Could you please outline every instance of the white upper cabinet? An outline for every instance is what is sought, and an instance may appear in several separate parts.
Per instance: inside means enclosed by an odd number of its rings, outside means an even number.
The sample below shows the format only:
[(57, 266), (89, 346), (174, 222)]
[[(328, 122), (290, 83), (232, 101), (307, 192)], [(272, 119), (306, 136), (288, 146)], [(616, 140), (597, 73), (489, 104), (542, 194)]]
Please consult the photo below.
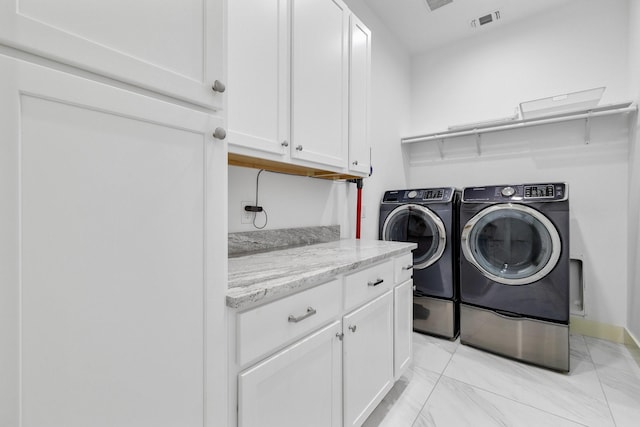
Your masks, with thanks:
[(223, 62), (223, 0), (140, 1), (120, 0), (67, 0), (63, 1), (37, 0), (19, 0), (0, 2), (0, 43), (14, 47), (157, 92), (215, 109), (222, 108), (222, 93), (212, 89), (216, 79), (224, 85)]
[(348, 114), (348, 94), (349, 10), (341, 0), (292, 0), (292, 114), (291, 133), (292, 157), (298, 159), (346, 169), (347, 154)]
[(230, 0), (228, 4), (228, 54), (227, 59), (229, 91), (228, 98), (228, 140), (231, 151), (243, 154), (242, 149), (251, 149), (260, 152), (275, 154), (277, 159), (289, 153), (289, 16), (289, 0)]
[(371, 31), (354, 15), (350, 15), (349, 96), (349, 171), (368, 175), (370, 168), (370, 144), (369, 139), (370, 93), (371, 47)]
[(364, 176), (369, 173), (369, 104), (371, 33), (348, 9), (341, 0), (235, 0), (228, 3), (228, 51), (227, 55), (229, 92), (227, 102), (230, 153), (333, 172)]

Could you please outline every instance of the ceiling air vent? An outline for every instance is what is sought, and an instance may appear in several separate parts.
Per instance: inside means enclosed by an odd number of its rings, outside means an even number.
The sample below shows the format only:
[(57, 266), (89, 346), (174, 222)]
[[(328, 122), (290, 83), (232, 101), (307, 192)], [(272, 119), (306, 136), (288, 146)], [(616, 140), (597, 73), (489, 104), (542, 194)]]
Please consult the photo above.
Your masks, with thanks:
[(470, 22), (470, 26), (473, 28), (477, 28), (481, 26), (485, 25), (498, 20), (501, 18), (500, 11), (494, 11), (494, 12), (478, 17), (480, 18), (472, 19)]
[(426, 0), (427, 4), (431, 11), (433, 11), (452, 2), (454, 0)]

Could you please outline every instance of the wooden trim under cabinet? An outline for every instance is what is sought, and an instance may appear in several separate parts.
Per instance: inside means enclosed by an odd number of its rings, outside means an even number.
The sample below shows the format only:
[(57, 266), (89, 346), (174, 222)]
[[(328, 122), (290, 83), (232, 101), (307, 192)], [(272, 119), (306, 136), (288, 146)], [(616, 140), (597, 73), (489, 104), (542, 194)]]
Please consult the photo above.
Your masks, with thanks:
[(356, 179), (363, 178), (363, 176), (342, 173), (302, 166), (286, 163), (263, 159), (248, 156), (232, 153), (228, 153), (228, 165), (233, 166), (245, 167), (289, 174), (303, 176), (333, 180), (348, 179)]

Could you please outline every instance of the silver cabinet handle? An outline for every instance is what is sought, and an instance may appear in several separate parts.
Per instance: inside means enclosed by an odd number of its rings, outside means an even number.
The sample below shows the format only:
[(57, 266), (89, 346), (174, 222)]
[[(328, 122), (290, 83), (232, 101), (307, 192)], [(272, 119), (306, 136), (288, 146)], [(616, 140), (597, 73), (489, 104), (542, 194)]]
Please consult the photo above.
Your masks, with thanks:
[(213, 91), (221, 93), (225, 92), (226, 88), (226, 86), (221, 82), (217, 80), (215, 80), (213, 85), (212, 88)]
[(301, 151), (303, 150), (303, 146), (302, 145), (298, 145), (297, 147), (296, 145), (296, 149), (297, 151)]
[(288, 322), (295, 323), (297, 323), (311, 316), (316, 314), (317, 312), (314, 308), (310, 307), (308, 307), (306, 313), (298, 317), (296, 317), (293, 315), (289, 315), (288, 320)]
[(378, 279), (374, 282), (368, 282), (368, 286), (373, 286), (373, 287), (377, 286), (385, 281), (382, 279)]
[(348, 326), (348, 329), (352, 331), (354, 333), (356, 332), (357, 326), (355, 325), (352, 325)]
[(409, 270), (413, 269), (413, 265), (409, 265), (402, 267), (402, 270)]
[(282, 142), (281, 145), (281, 146), (286, 147), (290, 146), (289, 145), (288, 140), (287, 142), (286, 140)]
[(336, 337), (341, 341), (343, 340), (344, 334), (345, 333), (339, 332), (337, 334), (336, 332)]
[(216, 128), (213, 134), (213, 137), (217, 139), (224, 140), (226, 137), (226, 132), (224, 128), (219, 127), (217, 128)]
[(358, 165), (358, 161), (356, 160), (351, 163), (354, 165)]

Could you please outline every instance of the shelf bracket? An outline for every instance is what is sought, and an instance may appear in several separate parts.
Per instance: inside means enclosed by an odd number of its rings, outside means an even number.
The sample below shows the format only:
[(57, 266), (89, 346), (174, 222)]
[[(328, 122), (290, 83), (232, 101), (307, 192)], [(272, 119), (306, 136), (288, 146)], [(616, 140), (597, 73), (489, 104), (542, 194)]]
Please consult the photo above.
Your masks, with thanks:
[(481, 156), (481, 149), (480, 145), (481, 141), (481, 134), (478, 132), (476, 132), (475, 135), (475, 139), (477, 151), (478, 156)]
[(584, 140), (585, 144), (589, 144), (590, 143), (591, 131), (591, 111), (589, 111), (589, 113), (586, 118), (585, 121), (585, 135)]
[(444, 138), (438, 140), (437, 144), (440, 155), (440, 159), (443, 160), (444, 158)]

